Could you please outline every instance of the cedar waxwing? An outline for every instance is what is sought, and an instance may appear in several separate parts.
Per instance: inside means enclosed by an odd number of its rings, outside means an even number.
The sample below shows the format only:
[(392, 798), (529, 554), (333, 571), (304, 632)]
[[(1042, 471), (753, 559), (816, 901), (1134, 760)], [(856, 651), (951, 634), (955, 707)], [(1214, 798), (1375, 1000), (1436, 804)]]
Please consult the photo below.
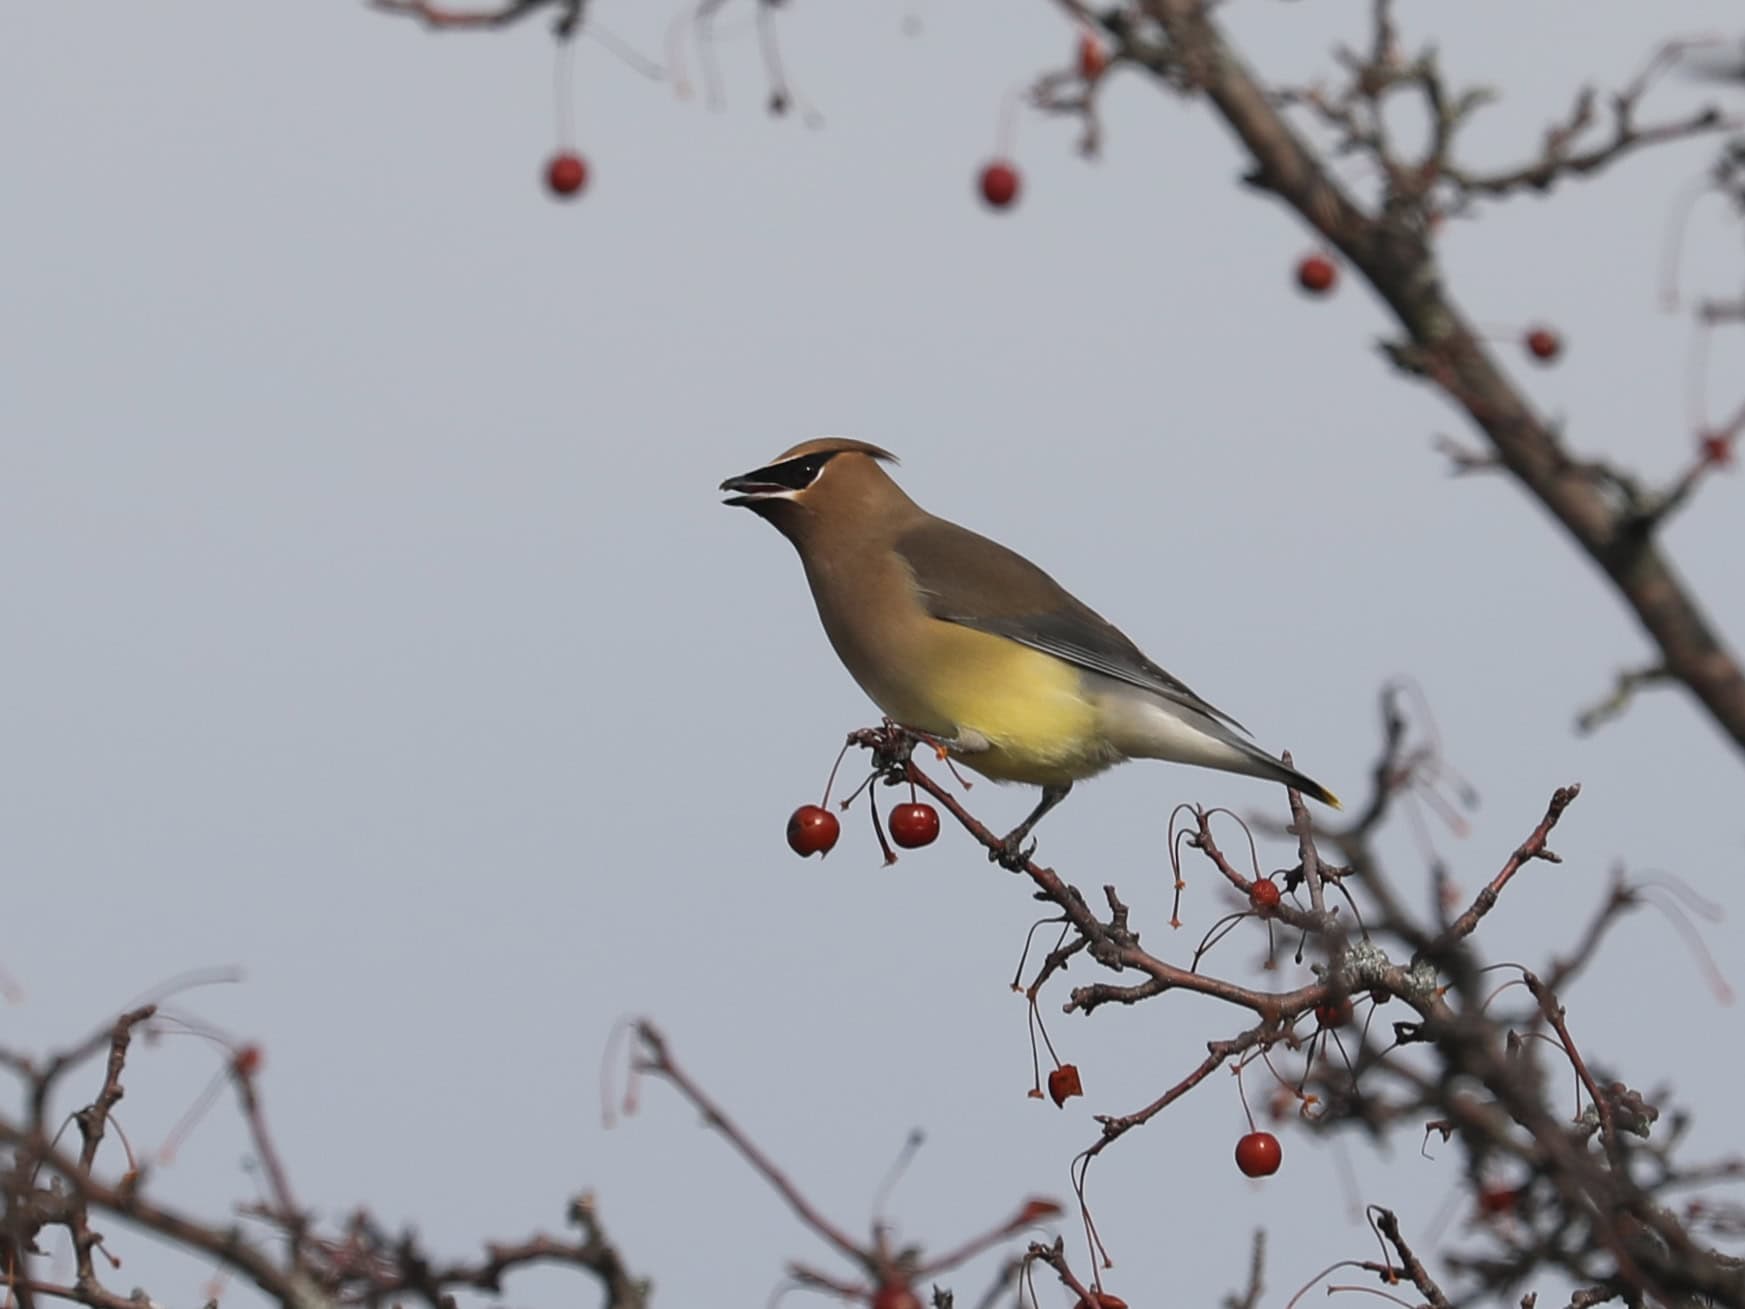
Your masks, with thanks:
[(891, 720), (933, 737), (966, 765), (993, 779), (1038, 784), (1044, 791), (1035, 811), (1005, 841), (1013, 855), (1035, 824), (1081, 779), (1134, 757), (1173, 761), (1279, 781), (1337, 808), (1332, 792), (1253, 745), (1240, 725), (1147, 658), (1126, 636), (1030, 562), (995, 542), (927, 512), (914, 503), (880, 467), (896, 458), (877, 446), (846, 438), (823, 438), (796, 445), (762, 468), (721, 483), (729, 505), (747, 507), (782, 532), (798, 551), (826, 634), (850, 674)]

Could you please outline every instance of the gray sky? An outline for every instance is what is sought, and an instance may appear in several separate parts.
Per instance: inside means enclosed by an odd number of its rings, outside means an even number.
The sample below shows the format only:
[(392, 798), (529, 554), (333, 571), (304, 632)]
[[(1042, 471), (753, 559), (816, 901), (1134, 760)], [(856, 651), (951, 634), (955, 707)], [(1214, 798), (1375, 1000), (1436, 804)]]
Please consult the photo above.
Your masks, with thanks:
[[(1561, 782), (1586, 788), (1553, 843), (1566, 860), (1518, 880), (1483, 935), (1492, 958), (1538, 963), (1570, 941), (1613, 864), (1668, 870), (1738, 910), (1740, 760), (1678, 693), (1655, 694), (1595, 738), (1573, 738), (1570, 717), (1645, 649), (1620, 607), (1524, 496), (1498, 479), (1449, 480), (1429, 441), (1458, 420), (1377, 362), (1378, 308), (1357, 285), (1310, 304), (1288, 282), (1306, 239), (1281, 210), (1242, 191), (1222, 129), (1133, 76), (1109, 89), (1106, 159), (1084, 164), (1067, 125), (1024, 120), (1022, 205), (996, 219), (970, 197), (1005, 91), (1070, 52), (1071, 32), (1048, 4), (923, 3), (915, 39), (891, 7), (797, 4), (782, 18), (787, 59), (827, 126), (769, 121), (750, 30), (726, 21), (727, 112), (679, 102), (585, 41), (578, 52), (581, 141), (595, 174), (581, 202), (553, 205), (536, 182), (550, 140), (552, 54), (544, 29), (438, 38), (350, 3), (172, 6), (13, 5), (0, 44), (7, 236), (0, 271), (0, 858), (8, 871), (0, 961), (29, 994), (0, 1012), (0, 1041), (33, 1047), (67, 1039), (164, 977), (204, 964), (240, 964), (246, 984), (195, 993), (185, 1007), (265, 1045), (267, 1098), (301, 1198), (333, 1215), (361, 1200), (443, 1246), (557, 1224), (566, 1194), (596, 1187), (611, 1231), (666, 1304), (761, 1304), (787, 1257), (829, 1258), (664, 1089), (613, 1132), (599, 1127), (599, 1055), (618, 1015), (655, 1016), (686, 1063), (828, 1210), (853, 1227), (909, 1127), (930, 1139), (892, 1206), (904, 1235), (942, 1246), (1038, 1192), (1068, 1198), (1067, 1160), (1096, 1136), (1090, 1115), (1139, 1107), (1238, 1022), (1188, 998), (1050, 1024), (1088, 1093), (1063, 1113), (1030, 1100), (1024, 1007), (1006, 988), (1034, 904), (956, 832), (886, 871), (858, 810), (823, 866), (786, 851), (785, 815), (818, 792), (843, 733), (874, 715), (825, 645), (788, 545), (751, 517), (718, 507), (715, 483), (812, 434), (849, 433), (893, 447), (920, 502), (1025, 550), (1187, 681), (1340, 792), (1361, 797), (1377, 740), (1376, 687), (1407, 671), (1428, 689), (1453, 758), (1484, 794), (1471, 837), (1441, 842), (1468, 888), (1499, 866)], [(1464, 305), (1505, 332), (1543, 317), (1571, 342), (1556, 369), (1518, 371), (1579, 447), (1664, 475), (1686, 458), (1688, 325), (1655, 309), (1671, 198), (1711, 157), (1692, 144), (1451, 230), (1443, 259)], [(1369, 1240), (1344, 1205), (1334, 1147), (1287, 1129), (1282, 1173), (1251, 1185), (1229, 1161), (1242, 1111), (1218, 1077), (1096, 1166), (1091, 1201), (1118, 1265), (1106, 1283), (1135, 1302), (1204, 1303), (1241, 1279), (1250, 1228), (1274, 1228), (1270, 1304)], [(1623, 83), (1659, 37), (1735, 21), (1733, 4), (1562, 4), (1404, 7), (1411, 41), (1434, 34), (1452, 74), (1509, 88), (1468, 137), (1473, 162), (1515, 160), (1585, 76)], [(1577, 1036), (1634, 1085), (1671, 1079), (1699, 1110), (1698, 1148), (1735, 1145), (1738, 1009), (1715, 1009), (1671, 927), (1644, 913), (1568, 997)], [(1163, 825), (1174, 803), (1278, 805), (1257, 782), (1138, 764), (1085, 787), (1042, 828), (1043, 854), (1082, 886), (1118, 882), (1151, 946), (1183, 958), (1222, 906), (1199, 872), (1180, 938), (1170, 937)], [(1717, 478), (1669, 534), (1678, 559), (1738, 645), (1739, 481)], [(1303, 76), (1362, 21), (1360, 6), (1250, 4), (1227, 12), (1270, 75)], [(206, 1045), (177, 1038), (140, 1054), (121, 1120), (139, 1149), (154, 1148), (217, 1064)], [(1403, 1136), (1393, 1157), (1350, 1149), (1361, 1192), (1425, 1230), (1459, 1176)], [(250, 1191), (239, 1130), (220, 1112), (158, 1177), (164, 1194), (212, 1210)], [(1737, 286), (1738, 234), (1703, 208), (1686, 245), (1689, 286)], [(187, 1303), (205, 1276), (132, 1240), (117, 1280)], [(670, 9), (600, 4), (598, 18), (657, 50)], [(1017, 820), (1032, 795), (983, 782), (969, 798), (996, 827)], [(1714, 408), (1736, 404), (1737, 342), (1719, 341)], [(1391, 843), (1406, 886), (1426, 877), (1405, 831)], [(1723, 962), (1740, 956), (1731, 922), (1706, 931)], [(1696, 94), (1670, 83), (1655, 103), (1672, 112)], [(1253, 941), (1214, 957), (1245, 974)]]

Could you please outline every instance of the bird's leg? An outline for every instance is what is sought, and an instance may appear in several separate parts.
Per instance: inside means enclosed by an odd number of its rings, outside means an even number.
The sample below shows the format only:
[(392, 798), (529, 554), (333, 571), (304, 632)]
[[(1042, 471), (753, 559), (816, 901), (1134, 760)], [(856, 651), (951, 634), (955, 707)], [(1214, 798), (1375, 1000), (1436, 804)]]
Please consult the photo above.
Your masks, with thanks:
[(1073, 785), (1069, 782), (1060, 786), (1044, 785), (1040, 800), (1025, 820), (1003, 838), (998, 847), (990, 852), (990, 860), (1016, 869), (1029, 860), (1036, 847), (1033, 842), (1027, 850), (1022, 844), (1043, 817), (1067, 797)]

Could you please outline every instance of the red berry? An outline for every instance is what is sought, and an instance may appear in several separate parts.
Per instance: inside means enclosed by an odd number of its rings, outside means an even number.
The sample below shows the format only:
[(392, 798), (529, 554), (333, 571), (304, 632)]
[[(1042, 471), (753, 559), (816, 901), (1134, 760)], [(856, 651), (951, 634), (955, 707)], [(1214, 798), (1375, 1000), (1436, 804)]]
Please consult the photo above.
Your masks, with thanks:
[(237, 1049), (232, 1058), (231, 1068), (239, 1078), (249, 1078), (255, 1076), (261, 1068), (264, 1057), (259, 1046), (250, 1044)]
[(1723, 433), (1708, 433), (1701, 436), (1699, 440), (1700, 456), (1703, 462), (1715, 468), (1730, 467), (1734, 460), (1733, 437)]
[(1313, 254), (1303, 257), (1297, 267), (1296, 274), (1299, 285), (1307, 292), (1317, 295), (1325, 294), (1333, 289), (1337, 280), (1337, 268), (1331, 260), (1320, 254)]
[(1513, 1210), (1520, 1193), (1520, 1189), (1501, 1186), (1487, 1186), (1480, 1190), (1477, 1197), (1477, 1209), (1481, 1214), (1490, 1215), (1505, 1214)]
[(1347, 1025), (1352, 1021), (1353, 1009), (1351, 1001), (1347, 998), (1337, 1002), (1329, 1001), (1316, 1006), (1314, 1012), (1319, 1026), (1323, 1028), (1333, 1028)]
[(1063, 1107), (1066, 1100), (1073, 1097), (1082, 1095), (1082, 1087), (1079, 1072), (1074, 1064), (1062, 1064), (1051, 1071), (1047, 1080), (1049, 1096), (1058, 1107)]
[(929, 845), (939, 836), (940, 820), (935, 808), (926, 802), (912, 802), (897, 805), (891, 811), (889, 818), (889, 829), (892, 838), (898, 846), (908, 849)]
[(803, 857), (817, 853), (821, 855), (827, 854), (837, 842), (840, 834), (840, 825), (835, 815), (822, 806), (809, 804), (796, 809), (788, 821), (786, 838), (790, 848)]
[(1264, 913), (1276, 907), (1280, 903), (1281, 895), (1277, 884), (1268, 879), (1261, 878), (1254, 881), (1249, 888), (1249, 896), (1252, 907), (1258, 912)]
[(1107, 52), (1099, 40), (1088, 32), (1081, 35), (1078, 47), (1078, 70), (1085, 81), (1094, 81), (1102, 74), (1108, 63)]
[(922, 1309), (921, 1301), (907, 1285), (895, 1281), (882, 1283), (871, 1297), (869, 1309)]
[(1267, 1132), (1253, 1131), (1240, 1138), (1235, 1149), (1235, 1159), (1240, 1170), (1248, 1177), (1255, 1178), (1273, 1175), (1278, 1169), (1282, 1159), (1281, 1145), (1275, 1135)]
[(979, 180), (980, 192), (988, 205), (997, 209), (1004, 209), (1016, 202), (1020, 189), (1020, 176), (1015, 166), (1006, 160), (996, 160), (986, 165), (981, 172)]
[(546, 167), (546, 181), (549, 188), (554, 194), (564, 197), (574, 196), (584, 189), (588, 176), (588, 170), (584, 158), (573, 151), (562, 151), (552, 156)]
[(1552, 362), (1560, 355), (1562, 348), (1561, 338), (1551, 329), (1543, 327), (1535, 327), (1525, 335), (1524, 342), (1527, 349), (1534, 358), (1542, 362)]
[(1089, 1295), (1080, 1299), (1074, 1309), (1127, 1309), (1127, 1304), (1122, 1298), (1106, 1292), (1092, 1291)]

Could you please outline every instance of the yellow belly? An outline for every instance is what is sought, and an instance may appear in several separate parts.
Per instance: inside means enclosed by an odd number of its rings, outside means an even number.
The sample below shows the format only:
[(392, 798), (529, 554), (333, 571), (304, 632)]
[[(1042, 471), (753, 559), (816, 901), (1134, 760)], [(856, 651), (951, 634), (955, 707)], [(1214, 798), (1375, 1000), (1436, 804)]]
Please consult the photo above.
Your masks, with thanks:
[(918, 666), (902, 670), (901, 685), (880, 687), (873, 696), (891, 717), (908, 726), (948, 737), (981, 737), (990, 748), (958, 755), (963, 763), (990, 778), (1060, 786), (1101, 771), (1119, 759), (1102, 734), (1099, 708), (1085, 693), (1081, 673), (1070, 664), (1017, 643), (955, 624), (934, 622)]

